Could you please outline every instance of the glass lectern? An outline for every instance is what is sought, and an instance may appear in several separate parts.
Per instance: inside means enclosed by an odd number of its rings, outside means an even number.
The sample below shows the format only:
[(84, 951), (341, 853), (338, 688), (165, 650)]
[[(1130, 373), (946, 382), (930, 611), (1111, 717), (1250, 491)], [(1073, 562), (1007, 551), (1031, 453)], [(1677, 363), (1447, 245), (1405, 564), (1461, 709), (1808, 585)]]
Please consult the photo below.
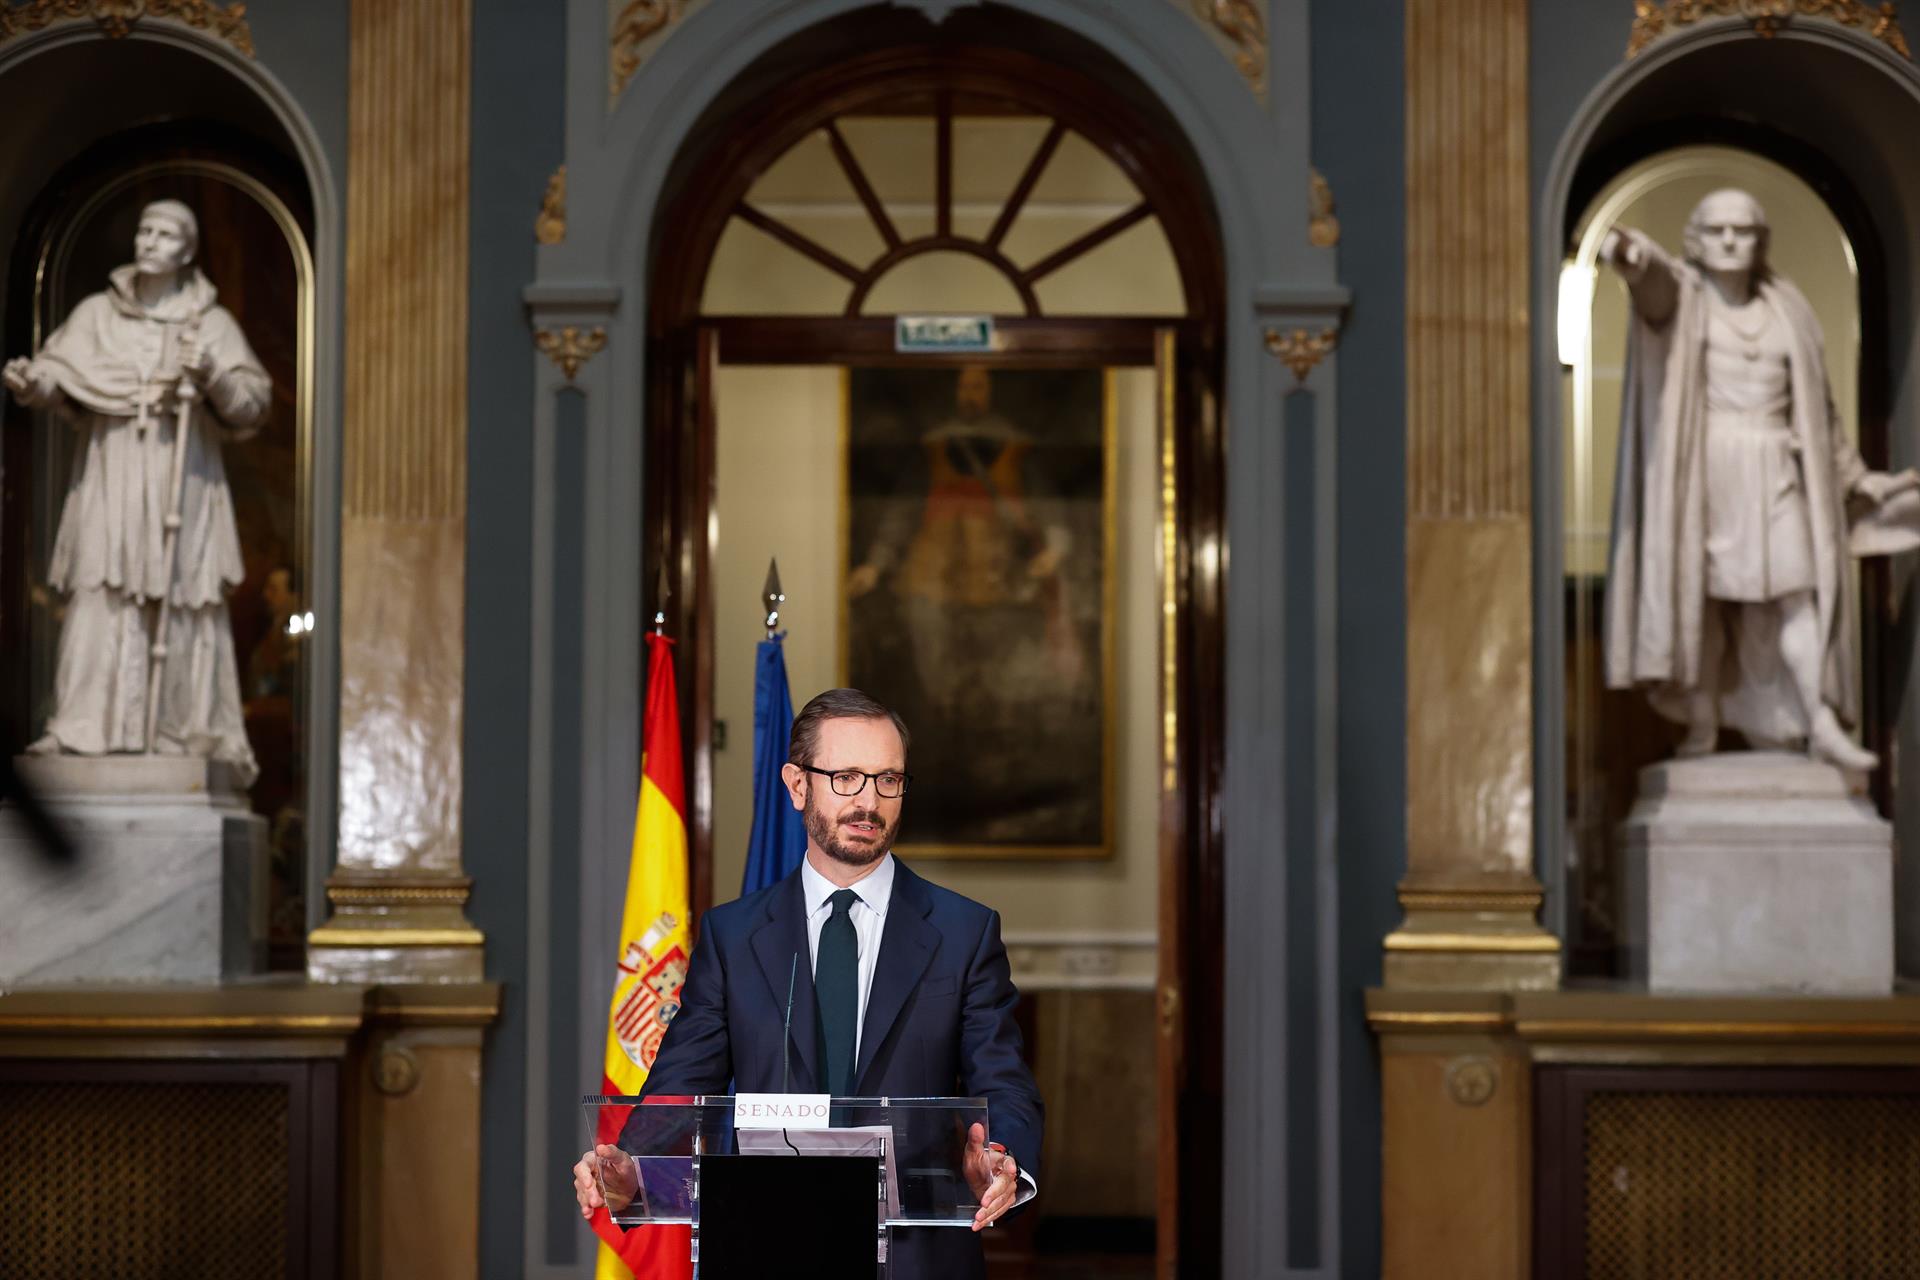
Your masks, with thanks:
[[(623, 1227), (688, 1223), (701, 1280), (793, 1273), (799, 1258), (809, 1273), (885, 1276), (889, 1233), (895, 1227), (969, 1229), (995, 1165), (986, 1099), (977, 1098), (829, 1098), (824, 1095), (738, 1095), (683, 1097), (588, 1096), (582, 1100), (592, 1142), (618, 1147), (621, 1155), (600, 1162), (601, 1187), (614, 1221)], [(1023, 1181), (1019, 1202), (1031, 1196)]]

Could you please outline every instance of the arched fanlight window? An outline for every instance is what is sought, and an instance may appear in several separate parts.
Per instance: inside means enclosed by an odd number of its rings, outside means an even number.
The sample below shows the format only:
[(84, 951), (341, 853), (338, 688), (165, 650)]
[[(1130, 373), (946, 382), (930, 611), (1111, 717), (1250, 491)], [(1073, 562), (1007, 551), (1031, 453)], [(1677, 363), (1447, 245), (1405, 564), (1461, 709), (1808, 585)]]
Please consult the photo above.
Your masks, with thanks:
[(864, 101), (825, 119), (773, 158), (732, 205), (701, 290), (703, 314), (836, 314), (849, 317), (935, 309), (1030, 317), (1100, 314), (1184, 315), (1188, 308), (1180, 267), (1152, 203), (1109, 151), (1067, 122), (1019, 101), (965, 91), (944, 90)]

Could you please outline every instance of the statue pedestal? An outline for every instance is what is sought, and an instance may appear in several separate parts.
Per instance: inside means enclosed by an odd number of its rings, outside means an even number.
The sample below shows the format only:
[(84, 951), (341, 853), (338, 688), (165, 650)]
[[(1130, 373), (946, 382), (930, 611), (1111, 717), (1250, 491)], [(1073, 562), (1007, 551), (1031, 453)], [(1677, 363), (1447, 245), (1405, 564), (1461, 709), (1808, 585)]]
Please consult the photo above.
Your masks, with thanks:
[(228, 765), (196, 758), (125, 756), (16, 757), (16, 773), (68, 835), (77, 855), (70, 866), (51, 862), (11, 805), (0, 811), (0, 984), (102, 981), (213, 982), (263, 971), (267, 936), (268, 864), (265, 820), (251, 813)]
[(1797, 754), (1741, 752), (1657, 764), (1641, 771), (1639, 797), (1623, 828), (1625, 911), (1630, 975), (1656, 990), (1885, 994), (1894, 982), (1892, 831), (1835, 767)]

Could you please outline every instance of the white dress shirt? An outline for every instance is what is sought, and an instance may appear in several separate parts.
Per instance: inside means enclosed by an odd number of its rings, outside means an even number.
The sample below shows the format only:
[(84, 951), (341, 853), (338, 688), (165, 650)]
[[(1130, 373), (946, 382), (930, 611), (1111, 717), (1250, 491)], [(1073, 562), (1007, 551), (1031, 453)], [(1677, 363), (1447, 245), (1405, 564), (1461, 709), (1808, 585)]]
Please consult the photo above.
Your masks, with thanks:
[[(858, 897), (849, 910), (857, 941), (857, 1004), (854, 1048), (857, 1061), (864, 1020), (895, 876), (895, 859), (888, 851), (869, 874), (849, 887)], [(809, 861), (803, 861), (801, 875), (806, 911), (810, 964), (816, 966), (821, 929), (833, 912), (829, 897), (840, 888), (821, 875)]]

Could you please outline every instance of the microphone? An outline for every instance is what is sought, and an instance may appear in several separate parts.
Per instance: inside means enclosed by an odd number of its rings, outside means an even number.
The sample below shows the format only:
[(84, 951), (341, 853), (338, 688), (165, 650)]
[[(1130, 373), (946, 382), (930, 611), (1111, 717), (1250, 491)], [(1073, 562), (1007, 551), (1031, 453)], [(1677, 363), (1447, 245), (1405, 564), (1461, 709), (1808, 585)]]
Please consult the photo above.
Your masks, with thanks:
[[(790, 966), (790, 977), (783, 1032), (783, 1062), (782, 1093), (786, 1093), (788, 1088), (789, 1061), (791, 1041), (790, 1033), (795, 979), (797, 975), (797, 950), (793, 954)], [(781, 1130), (783, 1141), (795, 1155), (799, 1154), (784, 1126)]]
[(797, 950), (793, 954), (790, 972), (789, 991), (787, 997), (783, 1030), (783, 1062), (782, 1093), (787, 1092), (788, 1088), (790, 1047), (791, 1043), (791, 1023), (797, 966)]

